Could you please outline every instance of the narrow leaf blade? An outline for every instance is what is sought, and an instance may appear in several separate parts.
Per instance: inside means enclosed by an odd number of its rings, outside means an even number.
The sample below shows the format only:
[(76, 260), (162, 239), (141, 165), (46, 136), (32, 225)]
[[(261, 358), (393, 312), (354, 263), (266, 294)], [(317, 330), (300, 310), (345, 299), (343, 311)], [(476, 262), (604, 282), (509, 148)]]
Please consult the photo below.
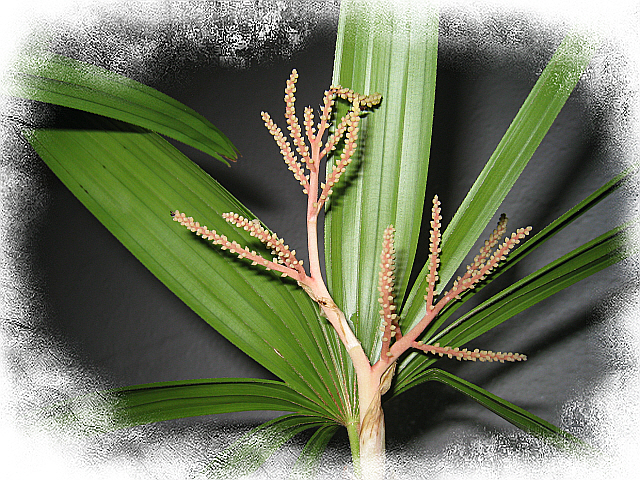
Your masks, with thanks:
[(90, 417), (96, 395), (112, 404), (110, 412), (113, 416), (113, 427), (122, 428), (156, 422), (196, 416), (246, 411), (281, 411), (312, 415), (320, 415), (324, 413), (320, 407), (281, 382), (255, 379), (219, 378), (155, 383), (127, 387), (80, 397), (52, 407), (53, 415), (61, 420), (77, 416), (84, 418)]
[(289, 440), (297, 434), (309, 429), (330, 425), (328, 420), (291, 414), (283, 416), (263, 424), (245, 435), (216, 457), (208, 467), (207, 472), (211, 477), (222, 478), (236, 477), (249, 474), (257, 470), (281, 447)]
[(586, 451), (593, 451), (592, 447), (576, 437), (533, 414), (475, 385), (447, 372), (437, 369), (430, 369), (414, 385), (428, 381), (436, 381), (450, 386), (470, 397), (481, 405), (490, 410), (522, 430), (546, 441), (559, 448)]
[(89, 112), (120, 120), (158, 132), (201, 150), (226, 163), (226, 159), (236, 160), (237, 150), (225, 135), (210, 122), (187, 106), (152, 88), (118, 74), (84, 62), (47, 52), (23, 53), (18, 64), (8, 73), (0, 84), (0, 94), (64, 106)]
[(317, 471), (322, 456), (329, 442), (339, 429), (339, 425), (326, 425), (318, 428), (309, 440), (303, 449), (294, 466), (293, 478), (297, 478), (306, 479), (313, 478)]
[(563, 40), (518, 113), (443, 234), (440, 276), (442, 280), (441, 285), (446, 284), (497, 210), (551, 126), (595, 53), (596, 45), (594, 40), (571, 32)]
[[(436, 342), (454, 347), (461, 346), (535, 304), (587, 277), (630, 256), (636, 251), (629, 246), (630, 226), (616, 228), (585, 244), (521, 280), (479, 305), (443, 331), (427, 340), (429, 344)], [(424, 370), (436, 360), (432, 357), (416, 356), (407, 362), (404, 370), (398, 374), (395, 394), (399, 393), (424, 375)]]
[[(495, 213), (525, 167), (552, 124), (589, 63), (596, 49), (596, 41), (571, 32), (565, 38), (551, 59), (497, 147), (463, 201), (443, 235), (438, 291), (443, 290)], [(422, 297), (426, 287), (426, 273), (429, 266), (425, 265), (410, 293), (406, 306), (417, 310), (416, 302), (422, 305)]]
[(474, 309), (459, 320), (453, 328), (449, 328), (434, 338), (444, 342), (465, 343), (487, 331), (542, 300), (591, 275), (628, 257), (634, 250), (629, 247), (629, 227), (617, 227), (569, 253), (512, 285)]
[[(603, 200), (621, 188), (628, 186), (636, 177), (638, 170), (638, 165), (634, 165), (610, 180), (584, 199), (530, 238), (509, 255), (496, 272), (492, 273), (488, 280), (487, 284), (501, 275), (517, 264), (528, 255), (538, 248)], [(431, 338), (440, 326), (465, 302), (481, 291), (484, 285), (482, 284), (473, 290), (465, 292), (460, 300), (446, 306), (424, 334), (422, 339)], [(403, 319), (403, 328), (409, 330), (424, 316), (424, 306), (417, 302), (408, 308)], [(405, 361), (399, 367), (399, 371), (404, 370)]]

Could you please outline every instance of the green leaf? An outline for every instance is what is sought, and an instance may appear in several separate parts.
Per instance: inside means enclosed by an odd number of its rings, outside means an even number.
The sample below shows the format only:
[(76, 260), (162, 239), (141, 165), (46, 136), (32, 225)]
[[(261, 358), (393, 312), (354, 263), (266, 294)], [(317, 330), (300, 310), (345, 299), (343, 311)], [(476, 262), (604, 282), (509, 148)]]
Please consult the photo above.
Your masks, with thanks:
[[(525, 167), (555, 119), (589, 63), (596, 49), (595, 39), (581, 36), (572, 32), (567, 35), (544, 70), (505, 134), (448, 225), (442, 237), (438, 292), (443, 290), (487, 225)], [(413, 318), (424, 305), (422, 300), (426, 286), (427, 265), (425, 265), (411, 291), (406, 304), (410, 309), (402, 311), (403, 316)]]
[(225, 135), (210, 122), (190, 108), (162, 93), (138, 82), (96, 66), (52, 53), (40, 51), (36, 53), (23, 53), (19, 62), (12, 71), (8, 72), (0, 83), (0, 94), (78, 109), (134, 124), (168, 136), (201, 150), (228, 164), (225, 158), (233, 160), (237, 159), (237, 150)]
[[(267, 380), (251, 379), (221, 378), (154, 383), (127, 387), (100, 393), (100, 396), (114, 401), (111, 410), (116, 428), (120, 428), (162, 421), (189, 417), (233, 412), (262, 410), (295, 412), (310, 415), (322, 415), (323, 411), (314, 403), (281, 382)], [(53, 406), (55, 411), (70, 412), (74, 415), (79, 411), (91, 410), (94, 394), (69, 400), (62, 405)]]
[(294, 466), (293, 478), (299, 478), (306, 479), (313, 478), (317, 471), (322, 456), (329, 442), (333, 438), (339, 427), (338, 425), (326, 425), (317, 429), (305, 446), (297, 460)]
[(79, 112), (88, 130), (38, 130), (26, 134), (36, 151), (62, 181), (99, 220), (162, 282), (216, 330), (324, 412), (325, 416), (338, 419), (351, 418), (349, 398), (325, 336), (336, 334), (325, 329), (316, 306), (294, 282), (265, 271), (223, 251), (173, 221), (169, 211), (179, 209), (220, 233), (265, 255), (271, 254), (264, 246), (246, 232), (230, 225), (219, 216), (231, 210), (253, 220), (253, 215), (216, 182), (160, 136), (131, 125)]
[[(436, 342), (454, 347), (461, 346), (542, 300), (587, 277), (630, 256), (634, 251), (629, 245), (630, 226), (620, 226), (585, 244), (512, 285), (475, 308), (438, 334), (426, 340), (430, 344)], [(436, 360), (432, 357), (427, 357), (422, 359), (414, 360), (398, 375), (394, 395), (402, 392), (425, 374), (423, 370)]]
[(629, 245), (629, 226), (622, 226), (613, 229), (567, 254), (512, 285), (472, 310), (432, 339), (459, 344), (465, 343), (551, 295), (595, 273), (628, 257), (634, 251)]
[[(421, 337), (423, 340), (432, 337), (440, 326), (462, 305), (480, 291), (489, 283), (507, 271), (551, 238), (620, 188), (629, 184), (638, 172), (638, 164), (618, 175), (559, 217), (521, 245), (507, 257), (506, 261), (502, 262), (498, 270), (491, 274), (487, 281), (474, 289), (466, 292), (462, 296), (461, 301), (452, 302), (446, 306)], [(403, 327), (408, 330), (420, 321), (424, 314), (424, 309), (417, 310), (413, 308), (409, 310), (416, 316), (403, 318)], [(398, 371), (403, 370), (409, 361), (408, 356), (399, 366)]]
[(560, 448), (566, 448), (584, 451), (593, 451), (592, 447), (576, 437), (546, 421), (507, 401), (475, 385), (447, 372), (437, 369), (429, 369), (420, 379), (415, 381), (412, 386), (428, 381), (437, 381), (450, 386), (463, 393), (517, 427)]
[(206, 473), (213, 477), (220, 478), (234, 478), (254, 472), (267, 461), (270, 456), (295, 435), (308, 429), (333, 425), (325, 419), (295, 415), (284, 415), (261, 425), (245, 435), (215, 458), (209, 466)]
[[(357, 155), (343, 177), (327, 207), (325, 225), (325, 254), (329, 289), (335, 301), (354, 325), (356, 334), (369, 358), (374, 362), (379, 354), (378, 272), (383, 230), (392, 223), (396, 229), (396, 282), (398, 298), (403, 298), (413, 263), (421, 224), (415, 220), (422, 217), (427, 175), (434, 102), (438, 30), (438, 16), (436, 8), (429, 8), (378, 10), (362, 6), (360, 2), (349, 0), (341, 3), (333, 82), (362, 93), (382, 93), (382, 103), (362, 121)], [(338, 119), (344, 111), (338, 110)]]

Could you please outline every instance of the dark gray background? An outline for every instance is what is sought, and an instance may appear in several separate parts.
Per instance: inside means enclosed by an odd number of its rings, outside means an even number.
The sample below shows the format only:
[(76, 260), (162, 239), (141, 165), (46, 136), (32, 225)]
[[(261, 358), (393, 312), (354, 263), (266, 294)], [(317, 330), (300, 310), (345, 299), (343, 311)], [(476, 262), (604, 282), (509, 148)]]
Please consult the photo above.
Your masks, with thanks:
[[(292, 68), (299, 70), (298, 107), (317, 106), (331, 81), (337, 20), (287, 19), (272, 41), (226, 55), (221, 46), (189, 44), (183, 24), (156, 26), (125, 22), (115, 13), (82, 33), (58, 31), (52, 42), (55, 50), (113, 69), (155, 87), (197, 110), (227, 134), (243, 155), (230, 168), (178, 142), (172, 142), (221, 183), (305, 257), (304, 198), (279, 155), (277, 147), (261, 121), (260, 110), (266, 110), (282, 124), (284, 83)], [(32, 268), (40, 282), (41, 301), (47, 311), (36, 327), (66, 347), (66, 355), (109, 387), (190, 378), (239, 377), (275, 378), (211, 329), (147, 271), (24, 146), (16, 151), (15, 164), (30, 169), (39, 184), (38, 197), (47, 208), (37, 216), (28, 252)], [(442, 202), (445, 228), (561, 39), (562, 30), (547, 29), (525, 17), (495, 14), (482, 24), (456, 16), (442, 18), (435, 114), (427, 202), (437, 192)], [(530, 358), (525, 364), (478, 364), (442, 360), (437, 366), (478, 384), (553, 423), (588, 439), (596, 423), (587, 399), (595, 385), (620, 362), (610, 344), (605, 303), (622, 288), (625, 272), (616, 265), (548, 299), (474, 341), (471, 348), (525, 352)], [(591, 69), (575, 91), (499, 212), (508, 213), (511, 229), (532, 224), (535, 233), (621, 170), (614, 137), (619, 117), (619, 99), (614, 88), (595, 98), (590, 91), (610, 80), (599, 77), (613, 46), (606, 44)], [(430, 383), (422, 385), (385, 404), (388, 443), (392, 449), (408, 444), (419, 451), (433, 451), (475, 436), (514, 431), (510, 425), (448, 387)], [(484, 291), (483, 298), (620, 223), (625, 208), (622, 194), (608, 199)], [(18, 107), (48, 113), (40, 117), (9, 118), (8, 122), (64, 125), (70, 113), (63, 108), (44, 108), (26, 103)], [(124, 47), (145, 43), (147, 37), (158, 39), (155, 53), (144, 62)], [(232, 425), (272, 418), (273, 414), (262, 412), (222, 416)], [(192, 421), (166, 422), (173, 434)], [(301, 40), (293, 41), (290, 26), (297, 27)], [(419, 247), (421, 263), (426, 258), (424, 240)], [(578, 399), (573, 408), (565, 404)]]

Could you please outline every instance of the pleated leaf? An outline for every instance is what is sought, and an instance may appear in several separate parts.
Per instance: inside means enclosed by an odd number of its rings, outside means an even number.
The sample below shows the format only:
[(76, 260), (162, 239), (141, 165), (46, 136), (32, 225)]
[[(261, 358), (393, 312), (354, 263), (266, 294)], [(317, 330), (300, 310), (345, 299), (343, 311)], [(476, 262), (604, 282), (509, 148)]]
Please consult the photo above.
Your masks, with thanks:
[(237, 150), (225, 135), (210, 122), (190, 108), (157, 90), (118, 74), (90, 64), (44, 51), (23, 52), (15, 67), (5, 74), (0, 85), (0, 94), (64, 106), (97, 114), (134, 124), (168, 136), (201, 150), (228, 164), (225, 159), (237, 159)]
[(326, 210), (325, 231), (325, 254), (329, 289), (335, 301), (354, 325), (356, 334), (369, 358), (374, 361), (379, 354), (377, 286), (379, 258), (383, 231), (390, 223), (396, 227), (397, 274), (396, 281), (398, 299), (404, 296), (415, 255), (423, 207), (427, 176), (434, 101), (438, 29), (438, 14), (435, 8), (412, 7), (387, 9), (365, 6), (354, 0), (341, 2), (333, 82), (362, 93), (382, 93), (382, 103), (362, 121), (358, 153), (335, 191)]
[(428, 381), (436, 381), (450, 386), (463, 393), (517, 427), (558, 447), (582, 451), (593, 451), (592, 447), (576, 437), (533, 414), (485, 390), (450, 373), (437, 369), (430, 369), (417, 381), (412, 386)]
[[(431, 344), (435, 342), (453, 347), (458, 347), (463, 345), (535, 304), (587, 277), (630, 256), (634, 251), (629, 245), (630, 226), (622, 226), (614, 229), (585, 244), (510, 286), (473, 309), (441, 333), (427, 339), (427, 343)], [(397, 382), (394, 388), (394, 395), (401, 393), (423, 376), (426, 368), (437, 360), (434, 356), (414, 356), (403, 365), (403, 370), (397, 374)]]
[(249, 218), (255, 217), (222, 187), (160, 136), (131, 125), (84, 113), (83, 121), (89, 130), (38, 130), (26, 134), (36, 151), (53, 171), (90, 211), (161, 281), (216, 330), (324, 412), (326, 416), (339, 419), (345, 418), (345, 392), (333, 362), (317, 307), (293, 281), (284, 279), (225, 252), (173, 221), (169, 211), (178, 209), (192, 216), (203, 224), (271, 258), (269, 252), (249, 234), (228, 224), (219, 215), (232, 210)]
[(325, 419), (291, 414), (282, 416), (261, 425), (242, 437), (228, 448), (219, 454), (208, 467), (206, 473), (215, 478), (235, 478), (255, 472), (259, 468), (281, 447), (297, 434), (312, 428), (325, 427), (333, 424)]
[[(549, 129), (595, 53), (596, 45), (595, 39), (584, 37), (575, 33), (569, 33), (554, 54), (503, 137), (447, 227), (442, 236), (438, 291), (442, 291), (492, 218)], [(422, 300), (425, 290), (428, 265), (425, 265), (410, 293), (407, 303), (408, 310), (402, 310), (403, 317), (415, 318), (417, 311), (424, 307)]]
[[(115, 401), (113, 412), (118, 426), (123, 427), (196, 416), (245, 411), (279, 411), (303, 413), (310, 415), (323, 415), (322, 409), (316, 404), (281, 382), (257, 379), (219, 378), (155, 383), (126, 387), (107, 392)], [(82, 402), (82, 398), (77, 401)]]

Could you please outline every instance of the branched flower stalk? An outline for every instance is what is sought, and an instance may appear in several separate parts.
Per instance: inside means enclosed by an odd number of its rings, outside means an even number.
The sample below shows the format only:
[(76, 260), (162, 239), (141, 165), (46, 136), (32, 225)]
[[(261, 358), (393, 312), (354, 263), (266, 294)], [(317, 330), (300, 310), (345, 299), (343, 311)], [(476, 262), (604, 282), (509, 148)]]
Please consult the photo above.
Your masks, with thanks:
[[(530, 233), (532, 227), (520, 228), (494, 249), (506, 231), (507, 219), (503, 214), (495, 229), (463, 276), (456, 279), (450, 289), (437, 297), (438, 267), (440, 262), (441, 220), (440, 202), (437, 196), (433, 199), (425, 315), (416, 325), (403, 335), (395, 301), (395, 229), (390, 224), (383, 233), (378, 289), (381, 321), (380, 330), (382, 345), (379, 359), (370, 361), (342, 312), (331, 296), (321, 275), (319, 254), (317, 221), (322, 208), (351, 161), (357, 146), (360, 117), (364, 110), (380, 104), (381, 94), (362, 95), (340, 86), (332, 86), (325, 92), (318, 125), (314, 125), (314, 111), (308, 106), (303, 113), (304, 136), (295, 109), (297, 72), (293, 70), (285, 89), (285, 115), (290, 142), (268, 113), (262, 112), (262, 119), (278, 146), (286, 164), (308, 197), (306, 218), (309, 260), (308, 273), (283, 239), (265, 229), (258, 220), (250, 220), (232, 212), (223, 214), (225, 220), (260, 240), (275, 257), (269, 260), (208, 228), (177, 210), (172, 213), (173, 219), (197, 234), (239, 257), (295, 280), (319, 306), (344, 345), (353, 363), (358, 383), (359, 409), (359, 455), (361, 476), (366, 479), (382, 478), (384, 466), (384, 418), (380, 399), (390, 387), (398, 358), (410, 349), (420, 350), (428, 354), (460, 360), (512, 362), (527, 360), (525, 355), (446, 346), (425, 344), (417, 339), (448, 303), (457, 299), (466, 291), (474, 288), (496, 269), (514, 247)], [(329, 135), (330, 120), (336, 96), (350, 103), (350, 109)], [(342, 139), (344, 146), (339, 158), (327, 172), (325, 184), (319, 182), (321, 161), (338, 146)]]

